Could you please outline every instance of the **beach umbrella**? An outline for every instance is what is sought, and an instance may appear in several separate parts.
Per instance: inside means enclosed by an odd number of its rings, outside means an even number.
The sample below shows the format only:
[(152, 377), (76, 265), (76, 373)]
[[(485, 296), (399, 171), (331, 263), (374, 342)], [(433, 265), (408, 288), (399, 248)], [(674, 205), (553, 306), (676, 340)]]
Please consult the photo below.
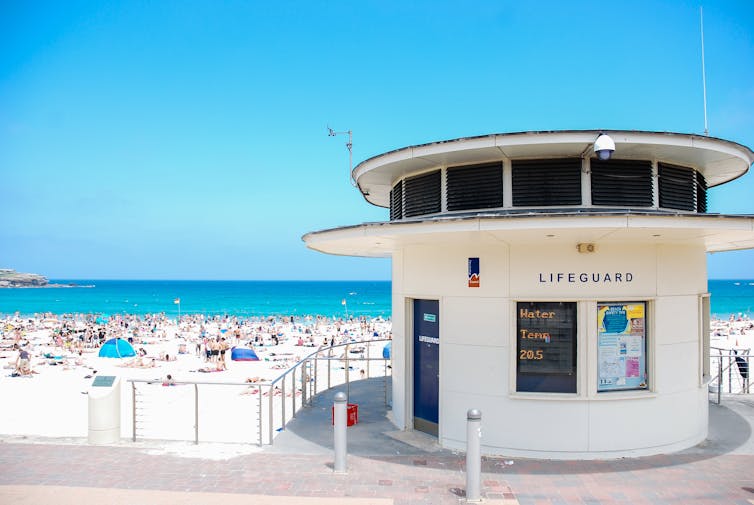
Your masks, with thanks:
[(100, 348), (98, 356), (100, 357), (115, 358), (120, 358), (133, 357), (137, 354), (129, 342), (120, 338), (113, 338), (106, 341)]
[(233, 347), (231, 353), (231, 359), (234, 361), (259, 361), (259, 358), (253, 349), (249, 348), (237, 347)]

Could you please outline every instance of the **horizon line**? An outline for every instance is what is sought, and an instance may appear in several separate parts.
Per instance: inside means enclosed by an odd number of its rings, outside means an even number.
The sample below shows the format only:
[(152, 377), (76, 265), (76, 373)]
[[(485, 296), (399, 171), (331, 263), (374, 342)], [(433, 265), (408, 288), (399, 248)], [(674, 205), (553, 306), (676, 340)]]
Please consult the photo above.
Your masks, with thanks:
[[(87, 278), (83, 277), (79, 278), (51, 277), (47, 277), (49, 281), (79, 281), (83, 280), (88, 281), (155, 281), (178, 282), (392, 282), (392, 279), (224, 279), (220, 278), (216, 279), (202, 279), (158, 278)], [(743, 281), (754, 281), (754, 277), (707, 277), (707, 280), (722, 281), (720, 280)]]

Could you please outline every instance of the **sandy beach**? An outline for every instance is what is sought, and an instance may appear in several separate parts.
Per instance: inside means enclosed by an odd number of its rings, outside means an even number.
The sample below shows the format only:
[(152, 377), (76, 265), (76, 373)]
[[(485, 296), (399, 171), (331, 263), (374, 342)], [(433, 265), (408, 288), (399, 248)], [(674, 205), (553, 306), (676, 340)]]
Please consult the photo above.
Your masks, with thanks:
[[(129, 442), (133, 434), (133, 399), (136, 392), (139, 413), (138, 434), (140, 440), (173, 440), (190, 441), (194, 439), (194, 402), (198, 399), (202, 442), (213, 442), (253, 444), (258, 442), (257, 419), (261, 410), (268, 407), (270, 389), (254, 385), (269, 383), (302, 359), (333, 342), (337, 344), (375, 339), (368, 352), (373, 357), (381, 356), (385, 342), (380, 340), (391, 337), (391, 322), (382, 319), (338, 320), (316, 317), (296, 319), (286, 318), (240, 319), (229, 317), (184, 316), (179, 323), (162, 315), (117, 316), (106, 322), (82, 315), (57, 316), (48, 314), (30, 318), (10, 316), (0, 321), (0, 398), (6, 407), (0, 419), (0, 437), (87, 438), (88, 432), (89, 392), (96, 376), (115, 376), (121, 380), (121, 437)], [(724, 354), (731, 350), (750, 355), (754, 345), (754, 321), (743, 316), (712, 320), (710, 339), (711, 354)], [(286, 391), (272, 390), (274, 423), (278, 427), (282, 420), (281, 402), (287, 401), (285, 417), (290, 418), (294, 404), (301, 402), (301, 378), (298, 374), (295, 394), (289, 378)], [(105, 358), (98, 355), (102, 342), (117, 337), (131, 342), (137, 356), (122, 358)], [(321, 363), (316, 374), (320, 379), (319, 391), (326, 388), (324, 376), (336, 384), (344, 382), (345, 368), (342, 360)], [(370, 367), (357, 361), (350, 364), (350, 380), (357, 380), (365, 368), (368, 376), (383, 374), (385, 370), (372, 361)], [(259, 361), (235, 361), (230, 358), (233, 347), (251, 348), (258, 355)], [(227, 348), (224, 363), (217, 358), (207, 357), (206, 349), (224, 340)], [(29, 352), (30, 374), (18, 374), (17, 367), (20, 348)], [(334, 357), (344, 357), (343, 348), (335, 347)], [(713, 376), (717, 369), (715, 358), (711, 358)], [(183, 382), (207, 383), (197, 387)], [(175, 387), (162, 387), (175, 381)]]
[[(253, 443), (257, 441), (256, 421), (263, 396), (267, 408), (269, 389), (255, 387), (254, 383), (267, 383), (319, 348), (351, 342), (391, 337), (391, 322), (382, 319), (338, 320), (317, 317), (246, 319), (224, 317), (184, 316), (179, 324), (161, 315), (117, 316), (106, 322), (82, 315), (57, 316), (49, 314), (31, 318), (10, 317), (0, 320), (0, 398), (7, 407), (0, 419), (0, 437), (26, 437), (85, 438), (88, 433), (89, 392), (96, 376), (115, 376), (121, 380), (121, 436), (129, 441), (133, 433), (133, 384), (128, 380), (136, 380), (137, 404), (149, 414), (139, 416), (138, 438), (161, 440), (194, 440), (194, 400), (199, 397), (201, 440), (207, 442)], [(106, 358), (98, 355), (101, 343), (116, 337), (131, 341), (136, 357)], [(329, 375), (334, 385), (344, 380), (343, 361), (320, 363), (319, 377), (330, 364)], [(287, 397), (285, 401), (301, 403), (301, 381), (299, 373), (295, 394), (289, 378), (285, 392), (274, 390), (273, 396)], [(235, 361), (230, 358), (233, 346), (254, 349), (259, 361)], [(17, 366), (20, 348), (29, 353), (30, 374), (19, 373)], [(223, 342), (227, 348), (223, 362), (220, 355), (207, 358), (206, 349)], [(355, 361), (350, 364), (351, 380), (357, 379), (367, 363)], [(373, 357), (381, 356), (385, 341), (377, 341), (368, 347)], [(383, 373), (373, 361), (366, 374)], [(282, 412), (274, 408), (275, 423), (280, 423)], [(335, 347), (334, 356), (343, 356), (343, 347)], [(210, 383), (196, 387), (182, 382)], [(174, 387), (162, 387), (167, 382), (175, 383)], [(283, 399), (276, 397), (274, 401), (277, 407)], [(289, 406), (286, 418), (292, 414)]]

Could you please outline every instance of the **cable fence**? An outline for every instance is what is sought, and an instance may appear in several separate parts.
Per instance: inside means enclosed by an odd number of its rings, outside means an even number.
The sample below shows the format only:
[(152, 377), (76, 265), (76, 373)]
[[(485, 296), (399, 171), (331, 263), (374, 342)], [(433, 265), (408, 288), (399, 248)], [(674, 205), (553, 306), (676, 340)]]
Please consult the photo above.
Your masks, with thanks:
[(752, 355), (750, 349), (723, 348), (711, 347), (710, 352), (710, 367), (712, 378), (709, 384), (709, 392), (716, 396), (716, 403), (721, 404), (722, 393), (731, 394), (751, 394), (752, 386), (751, 369)]
[(385, 404), (390, 405), (391, 359), (384, 346), (391, 339), (376, 339), (341, 344), (319, 348), (270, 381), (251, 377), (243, 382), (176, 381), (129, 379), (131, 389), (127, 399), (131, 412), (132, 440), (143, 439), (192, 441), (196, 444), (201, 442), (250, 443), (259, 445), (272, 444), (277, 433), (283, 430), (302, 408), (312, 405), (318, 394), (336, 386), (346, 385), (346, 393), (350, 398), (350, 384), (354, 381), (377, 377), (383, 377), (383, 393)]

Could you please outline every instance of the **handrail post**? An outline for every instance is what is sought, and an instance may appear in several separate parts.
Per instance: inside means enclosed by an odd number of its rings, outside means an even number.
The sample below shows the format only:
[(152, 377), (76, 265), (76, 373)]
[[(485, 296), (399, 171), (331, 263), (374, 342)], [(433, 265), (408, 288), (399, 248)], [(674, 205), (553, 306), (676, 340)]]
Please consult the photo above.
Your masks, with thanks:
[(350, 401), (350, 390), (349, 357), (349, 348), (350, 344), (346, 344), (345, 349), (345, 372), (346, 392), (346, 396)]
[(296, 381), (296, 366), (292, 370), (292, 392), (291, 396), (292, 400), (292, 418), (296, 418), (296, 394), (297, 390)]
[(136, 417), (137, 413), (136, 402), (136, 389), (135, 382), (131, 381), (132, 387), (132, 411), (133, 415), (132, 416), (132, 441), (135, 442), (136, 440)]
[(314, 363), (313, 392), (310, 398), (314, 399), (313, 398), (317, 393), (317, 389), (318, 377), (317, 379), (318, 371), (318, 357), (319, 353), (318, 351), (316, 355), (315, 353)]
[(722, 384), (723, 376), (722, 378), (723, 370), (722, 357), (722, 353), (720, 352), (718, 367), (718, 381), (717, 402), (719, 406), (721, 403), (721, 394)]
[(332, 346), (331, 344), (330, 349), (328, 354), (327, 365), (327, 389), (329, 390), (331, 387), (331, 368), (332, 350)]
[(732, 354), (730, 350), (728, 350), (728, 375), (729, 389), (729, 393), (732, 393)]
[(308, 389), (308, 380), (309, 374), (307, 369), (308, 367), (308, 360), (303, 365), (301, 381), (302, 379), (302, 396), (301, 407), (302, 409), (308, 406), (307, 404), (307, 400), (309, 396), (307, 389)]
[(371, 363), (370, 358), (370, 348), (371, 346), (369, 342), (368, 342), (366, 346), (366, 379), (370, 378), (370, 367)]
[(199, 441), (199, 401), (198, 388), (198, 384), (194, 383), (195, 395), (195, 444), (198, 445)]
[(258, 412), (257, 416), (258, 424), (258, 445), (261, 447), (263, 444), (263, 425), (262, 421), (263, 415), (263, 402), (262, 397), (263, 397), (261, 385), (258, 389), (258, 399), (259, 397), (258, 406)]
[(302, 365), (302, 375), (301, 379), (302, 381), (302, 401), (301, 405), (303, 409), (307, 404), (308, 372), (307, 374), (306, 369), (308, 364), (308, 360), (305, 360)]
[[(273, 443), (273, 435), (274, 431), (273, 424), (273, 397), (272, 390), (274, 386), (270, 385), (269, 406), (269, 424), (268, 428), (269, 436), (269, 442), (271, 446)], [(262, 394), (261, 386), (259, 390), (260, 398), (260, 403)]]
[(384, 380), (385, 402), (385, 406), (389, 405), (388, 402), (388, 383), (387, 376), (388, 378), (387, 369), (387, 363), (388, 363), (386, 358), (383, 358), (384, 372)]
[[(281, 397), (281, 403), (282, 425), (281, 429), (285, 431), (286, 423), (286, 413), (284, 396), (286, 379), (286, 375), (282, 375), (282, 391), (283, 393)], [(274, 387), (271, 385), (270, 394), (271, 398), (274, 394)]]

